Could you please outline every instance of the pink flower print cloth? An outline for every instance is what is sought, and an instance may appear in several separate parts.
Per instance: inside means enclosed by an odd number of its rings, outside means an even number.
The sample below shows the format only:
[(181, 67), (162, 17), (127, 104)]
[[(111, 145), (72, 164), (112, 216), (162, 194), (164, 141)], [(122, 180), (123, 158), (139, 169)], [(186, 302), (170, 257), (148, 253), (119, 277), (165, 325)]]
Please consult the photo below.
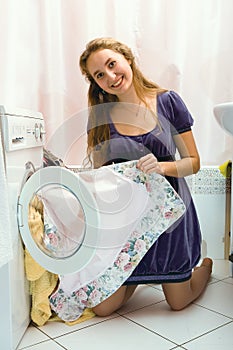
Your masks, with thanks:
[(85, 309), (94, 307), (112, 295), (128, 278), (146, 253), (162, 233), (178, 220), (185, 213), (185, 205), (169, 183), (163, 176), (156, 174), (147, 175), (136, 168), (136, 161), (115, 164), (95, 170), (78, 173), (88, 185), (90, 190), (95, 196), (100, 217), (100, 235), (94, 256), (85, 267), (75, 273), (59, 276), (59, 284), (57, 289), (50, 297), (51, 309), (56, 312), (59, 317), (65, 321), (73, 321), (79, 318)]

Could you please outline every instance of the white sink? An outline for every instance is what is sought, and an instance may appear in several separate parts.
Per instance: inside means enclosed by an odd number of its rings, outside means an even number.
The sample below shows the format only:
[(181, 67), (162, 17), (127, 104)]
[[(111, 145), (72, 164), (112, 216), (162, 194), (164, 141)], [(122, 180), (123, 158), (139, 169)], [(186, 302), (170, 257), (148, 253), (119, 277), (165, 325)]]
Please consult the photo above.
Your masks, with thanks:
[(216, 105), (213, 110), (214, 114), (215, 117), (220, 126), (227, 132), (231, 134), (233, 137), (233, 102), (226, 102), (228, 103), (224, 103)]

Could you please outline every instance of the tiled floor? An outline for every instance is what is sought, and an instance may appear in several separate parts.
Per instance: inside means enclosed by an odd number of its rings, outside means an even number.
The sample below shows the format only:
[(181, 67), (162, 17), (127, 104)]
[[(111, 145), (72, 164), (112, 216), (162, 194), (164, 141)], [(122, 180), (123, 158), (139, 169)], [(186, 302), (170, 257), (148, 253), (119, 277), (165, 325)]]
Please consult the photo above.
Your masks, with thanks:
[(106, 318), (95, 317), (87, 321), (74, 326), (67, 326), (62, 323), (50, 322), (40, 328), (30, 326), (17, 349), (38, 350), (60, 350), (65, 349), (69, 350), (88, 349), (102, 350), (107, 349), (141, 349), (145, 348), (163, 350), (176, 349), (197, 350), (221, 350), (233, 348), (233, 280), (231, 272), (231, 264), (224, 260), (215, 260), (212, 278), (204, 294), (190, 306), (182, 311), (171, 311), (165, 301), (160, 285), (138, 287), (133, 297), (118, 313)]

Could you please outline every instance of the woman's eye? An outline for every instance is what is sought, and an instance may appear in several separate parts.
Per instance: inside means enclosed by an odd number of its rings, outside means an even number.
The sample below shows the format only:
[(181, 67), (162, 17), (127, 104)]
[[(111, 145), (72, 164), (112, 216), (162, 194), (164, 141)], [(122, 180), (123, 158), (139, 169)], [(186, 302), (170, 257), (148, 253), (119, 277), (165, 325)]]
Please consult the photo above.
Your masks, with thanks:
[(112, 61), (109, 63), (109, 67), (112, 68), (115, 66), (116, 62), (117, 61)]
[(103, 73), (98, 73), (96, 76), (97, 79), (101, 79), (103, 77)]

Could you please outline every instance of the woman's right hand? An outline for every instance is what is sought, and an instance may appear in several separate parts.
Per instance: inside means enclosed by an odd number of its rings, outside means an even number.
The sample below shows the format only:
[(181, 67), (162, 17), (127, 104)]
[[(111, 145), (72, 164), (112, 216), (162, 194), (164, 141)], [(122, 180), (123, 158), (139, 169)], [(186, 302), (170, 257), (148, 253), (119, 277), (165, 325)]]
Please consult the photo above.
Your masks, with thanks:
[(144, 172), (144, 173), (149, 174), (154, 173), (154, 172), (159, 174), (164, 175), (164, 171), (162, 165), (162, 163), (158, 162), (157, 158), (151, 153), (149, 154), (147, 154), (147, 155), (140, 158), (137, 163), (137, 168)]

